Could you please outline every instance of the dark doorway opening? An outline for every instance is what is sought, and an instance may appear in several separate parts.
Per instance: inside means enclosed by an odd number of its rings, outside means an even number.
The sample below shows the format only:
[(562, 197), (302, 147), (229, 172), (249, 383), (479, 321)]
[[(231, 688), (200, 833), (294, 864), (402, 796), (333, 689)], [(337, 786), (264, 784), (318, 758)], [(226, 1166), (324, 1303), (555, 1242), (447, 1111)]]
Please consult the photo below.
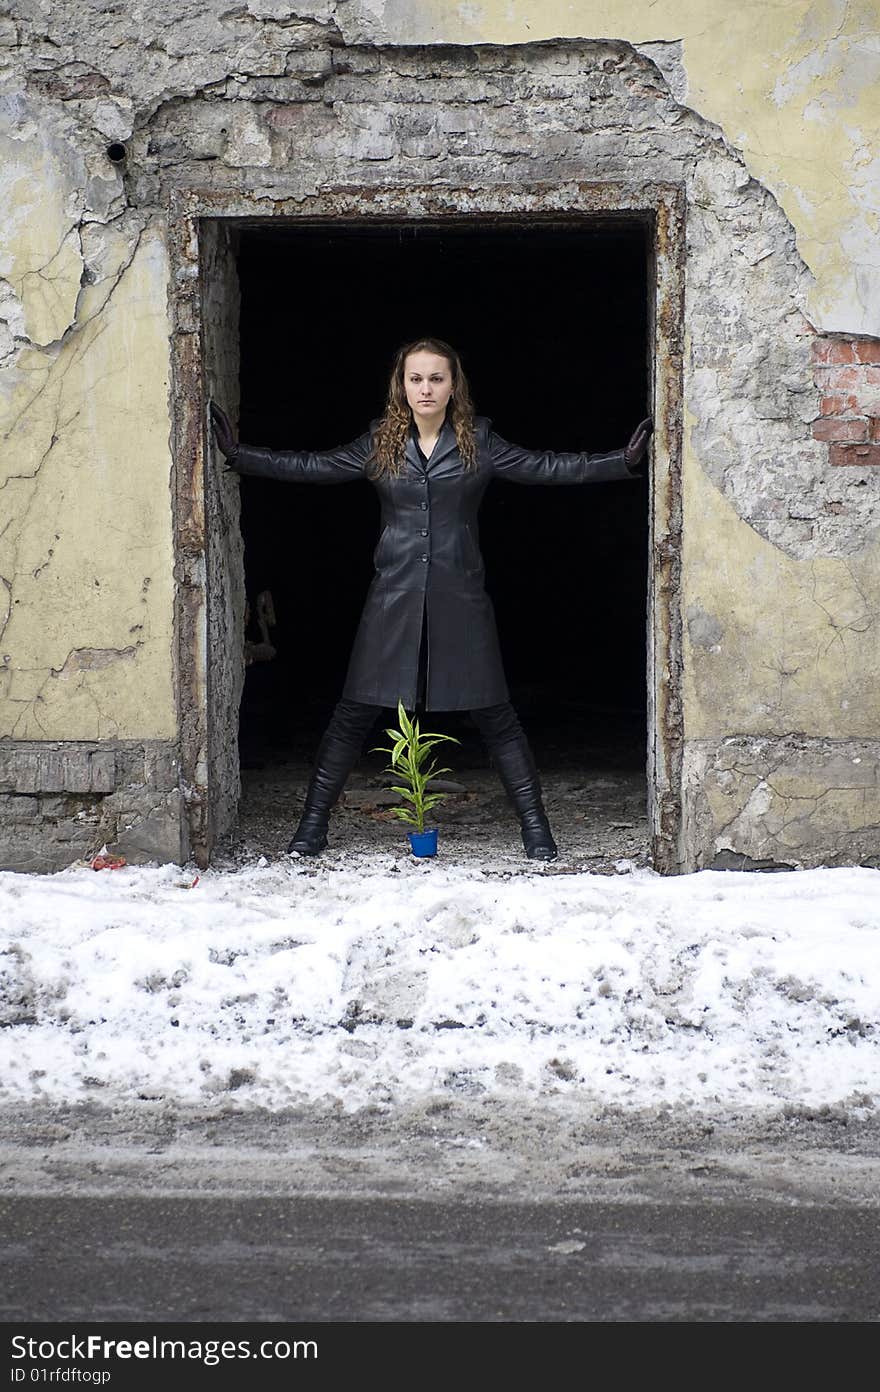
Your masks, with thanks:
[[(399, 343), (426, 333), (452, 341), (462, 354), (478, 413), (490, 416), (499, 435), (535, 449), (603, 451), (620, 447), (649, 408), (649, 229), (630, 218), (560, 223), (534, 219), (477, 223), (242, 226), (238, 262), (241, 291), (241, 438), (281, 448), (325, 448), (357, 437), (382, 410), (391, 358)], [(479, 532), (511, 693), (547, 783), (556, 778), (575, 790), (604, 781), (610, 791), (601, 808), (610, 822), (632, 822), (638, 844), (648, 846), (645, 800), (648, 488), (642, 481), (579, 487), (529, 487), (494, 481), (486, 492)], [(253, 615), (257, 594), (269, 590), (275, 607), (274, 658), (248, 666), (240, 718), (242, 769), (306, 769), (340, 691), (371, 571), (379, 508), (369, 483), (322, 487), (243, 478), (241, 488), (246, 585)], [(429, 724), (462, 740), (458, 762), (489, 766), (467, 714), (437, 712)], [(618, 854), (631, 849), (618, 833)], [(248, 638), (261, 638), (252, 620)]]

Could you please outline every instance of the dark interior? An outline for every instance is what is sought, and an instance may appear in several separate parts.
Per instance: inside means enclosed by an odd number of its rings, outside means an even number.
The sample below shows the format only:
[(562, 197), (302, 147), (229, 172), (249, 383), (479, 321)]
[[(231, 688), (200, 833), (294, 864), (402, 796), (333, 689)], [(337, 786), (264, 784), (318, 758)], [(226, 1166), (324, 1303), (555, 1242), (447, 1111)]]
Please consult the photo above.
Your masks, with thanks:
[[(622, 447), (640, 419), (649, 414), (647, 229), (632, 222), (546, 223), (513, 223), (242, 227), (240, 234), (241, 334), (241, 439), (271, 447), (323, 449), (355, 438), (383, 409), (392, 354), (400, 343), (429, 333), (455, 344), (462, 356), (476, 406), (505, 438), (536, 449), (605, 451)], [(532, 487), (492, 481), (481, 510), (481, 540), (512, 699), (544, 768), (588, 757), (610, 767), (645, 763), (648, 484), (642, 480), (590, 486)], [(310, 754), (342, 690), (351, 645), (371, 573), (378, 518), (378, 503), (369, 482), (324, 487), (243, 477), (241, 491), (247, 591), (251, 606), (263, 588), (272, 593), (277, 624), (270, 634), (278, 656), (248, 666), (241, 712), (242, 765)], [(461, 736), (473, 728), (466, 713), (436, 713), (425, 724)], [(247, 636), (261, 637), (253, 621)]]

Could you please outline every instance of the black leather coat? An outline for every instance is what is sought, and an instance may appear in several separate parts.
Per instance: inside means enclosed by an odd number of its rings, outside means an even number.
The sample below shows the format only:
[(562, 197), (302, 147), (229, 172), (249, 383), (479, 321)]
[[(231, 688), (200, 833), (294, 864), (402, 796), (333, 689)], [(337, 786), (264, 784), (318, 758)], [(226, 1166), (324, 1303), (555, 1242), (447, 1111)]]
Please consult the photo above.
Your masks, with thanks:
[[(488, 418), (475, 418), (477, 469), (465, 469), (450, 422), (445, 422), (428, 461), (424, 459), (412, 434), (407, 444), (405, 467), (398, 476), (373, 480), (381, 502), (381, 533), (374, 554), (375, 576), (369, 588), (349, 663), (343, 694), (348, 699), (396, 709), (398, 698), (410, 712), (415, 707), (422, 618), (426, 610), (428, 654), (425, 710), (462, 710), (490, 706), (509, 699), (491, 600), (484, 587), (484, 568), (478, 541), (477, 512), (490, 478), (497, 477), (524, 484), (571, 484), (613, 481), (637, 476), (627, 468), (623, 449), (604, 454), (538, 452), (509, 443), (492, 431)], [(277, 451), (240, 444), (228, 463), (239, 473), (331, 485), (369, 477), (367, 467), (375, 421), (368, 432), (346, 445), (323, 452)]]

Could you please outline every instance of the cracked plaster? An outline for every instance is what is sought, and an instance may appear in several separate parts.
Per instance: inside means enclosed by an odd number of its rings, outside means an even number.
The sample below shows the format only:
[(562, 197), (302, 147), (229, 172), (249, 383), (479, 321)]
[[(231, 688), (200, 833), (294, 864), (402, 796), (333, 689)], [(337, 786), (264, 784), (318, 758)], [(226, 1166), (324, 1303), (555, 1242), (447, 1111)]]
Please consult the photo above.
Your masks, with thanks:
[[(784, 6), (755, 3), (732, 7), (720, 0), (658, 0), (647, 9), (639, 0), (546, 0), (512, 7), (504, 0), (450, 7), (441, 0), (327, 0), (323, 3), (196, 3), (186, 9), (162, 0), (146, 8), (138, 2), (108, 8), (82, 0), (15, 0), (0, 27), (0, 62), (10, 63), (26, 44), (38, 69), (59, 68), (73, 93), (93, 73), (124, 99), (135, 123), (143, 124), (162, 102), (201, 91), (238, 73), (252, 77), (284, 74), (291, 50), (310, 43), (387, 44), (516, 43), (563, 38), (606, 38), (630, 43), (656, 63), (676, 97), (718, 127), (732, 146), (742, 150), (748, 169), (779, 198), (796, 231), (799, 250), (814, 274), (809, 311), (818, 328), (839, 332), (873, 332), (880, 318), (880, 197), (875, 154), (880, 117), (880, 39), (874, 0), (793, 0)], [(58, 62), (76, 33), (77, 63)], [(739, 55), (736, 63), (719, 62), (719, 52)]]
[(774, 735), (794, 729), (813, 736), (864, 738), (880, 728), (880, 646), (876, 641), (880, 536), (876, 531), (870, 544), (853, 556), (791, 557), (747, 525), (701, 469), (689, 469), (685, 476), (682, 573), (683, 603), (688, 622), (685, 632), (685, 739), (721, 738), (732, 730), (744, 735)]
[(800, 734), (787, 734), (771, 739), (728, 738), (719, 742), (695, 741), (687, 747), (685, 775), (690, 840), (700, 848), (694, 868), (710, 867), (716, 858), (747, 856), (752, 861), (791, 866), (879, 863), (878, 838), (880, 831), (880, 784), (873, 741), (812, 740)]
[[(73, 318), (83, 265), (79, 231), (85, 175), (84, 161), (74, 143), (45, 122), (36, 106), (8, 79), (0, 85), (0, 204), (5, 210), (2, 242), (0, 246), (0, 274), (7, 284), (6, 302), (17, 322), (17, 331), (35, 345), (45, 346), (61, 336)], [(21, 312), (16, 316), (16, 300)]]
[(320, 85), (320, 100), (289, 99), (287, 78), (219, 89), (161, 105), (137, 139), (131, 195), (141, 200), (160, 199), (170, 183), (247, 193), (257, 214), (262, 200), (299, 199), (357, 180), (391, 189), (437, 181), (471, 189), (478, 169), (482, 188), (548, 180), (558, 189), (580, 178), (683, 183), (687, 190), (686, 336), (690, 455), (757, 531), (794, 556), (841, 554), (861, 551), (880, 523), (876, 485), (870, 469), (830, 470), (828, 450), (808, 429), (820, 410), (810, 357), (815, 332), (804, 311), (812, 280), (798, 253), (793, 228), (774, 198), (756, 182), (719, 131), (674, 101), (656, 70), (624, 44), (565, 44), (511, 49), (361, 50), (333, 48), (333, 70)]
[(340, 3), (337, 19), (348, 43), (521, 43), (569, 37), (626, 41), (651, 58), (666, 77), (675, 96), (722, 131), (727, 142), (741, 153), (751, 174), (776, 195), (794, 227), (799, 251), (813, 274), (807, 312), (823, 331), (876, 334), (880, 316), (880, 185), (876, 175), (876, 152), (880, 135), (880, 30), (876, 0), (787, 0), (784, 5), (755, 0), (732, 6), (725, 0), (639, 0), (539, 0), (513, 6), (506, 0), (470, 0), (467, 5), (448, 6), (443, 0)]
[(164, 243), (159, 231), (131, 218), (116, 226), (87, 228), (90, 280), (78, 290), (74, 323), (56, 325), (60, 337), (50, 348), (24, 347), (0, 380), (0, 434), (8, 442), (0, 466), (0, 566), (7, 603), (0, 610), (0, 738), (170, 738), (176, 728), (172, 675), (173, 593), (168, 447), (168, 327), (164, 301), (168, 273)]

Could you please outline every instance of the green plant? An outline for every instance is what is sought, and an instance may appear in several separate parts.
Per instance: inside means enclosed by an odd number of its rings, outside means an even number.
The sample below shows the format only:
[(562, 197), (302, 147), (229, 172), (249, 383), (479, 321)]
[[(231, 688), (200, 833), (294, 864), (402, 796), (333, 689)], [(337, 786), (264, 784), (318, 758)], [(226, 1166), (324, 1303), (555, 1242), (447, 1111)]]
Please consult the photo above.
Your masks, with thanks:
[(421, 732), (418, 720), (410, 721), (400, 700), (398, 706), (399, 729), (389, 728), (385, 731), (393, 743), (390, 747), (378, 746), (374, 752), (384, 752), (391, 755), (388, 772), (402, 781), (392, 786), (392, 791), (397, 792), (408, 805), (392, 808), (393, 814), (403, 821), (413, 825), (418, 832), (424, 832), (425, 812), (447, 796), (447, 792), (427, 792), (428, 781), (442, 773), (451, 771), (447, 768), (437, 768), (435, 763), (426, 764), (430, 751), (441, 741), (460, 743), (455, 737), (437, 733)]

